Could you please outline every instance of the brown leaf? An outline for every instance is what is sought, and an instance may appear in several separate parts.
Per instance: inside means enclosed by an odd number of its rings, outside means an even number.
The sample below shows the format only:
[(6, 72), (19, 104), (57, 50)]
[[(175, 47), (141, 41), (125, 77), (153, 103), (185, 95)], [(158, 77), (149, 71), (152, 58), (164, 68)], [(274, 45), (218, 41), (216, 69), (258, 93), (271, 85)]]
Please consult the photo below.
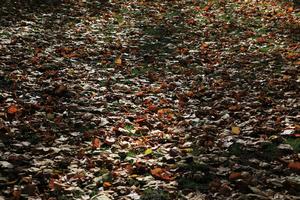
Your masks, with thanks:
[(101, 142), (99, 138), (94, 138), (92, 141), (92, 149), (96, 149), (100, 147), (101, 146)]
[(141, 97), (144, 96), (144, 92), (142, 91), (138, 92), (136, 94), (137, 97)]
[(158, 168), (155, 168), (151, 170), (150, 171), (151, 174), (156, 178), (161, 179), (167, 181), (175, 180), (173, 179), (175, 178), (171, 176), (172, 174), (165, 169), (157, 167)]
[(300, 162), (292, 162), (288, 164), (288, 168), (292, 169), (293, 170), (300, 171)]
[(232, 172), (229, 176), (229, 180), (236, 180), (241, 178), (242, 177), (240, 172)]
[(12, 193), (12, 199), (15, 200), (19, 200), (21, 197), (21, 190), (17, 189), (14, 189)]
[(259, 43), (265, 43), (266, 42), (266, 38), (262, 37), (259, 37), (255, 40)]
[(152, 104), (148, 106), (148, 110), (151, 111), (156, 111), (157, 110), (157, 106), (156, 106)]

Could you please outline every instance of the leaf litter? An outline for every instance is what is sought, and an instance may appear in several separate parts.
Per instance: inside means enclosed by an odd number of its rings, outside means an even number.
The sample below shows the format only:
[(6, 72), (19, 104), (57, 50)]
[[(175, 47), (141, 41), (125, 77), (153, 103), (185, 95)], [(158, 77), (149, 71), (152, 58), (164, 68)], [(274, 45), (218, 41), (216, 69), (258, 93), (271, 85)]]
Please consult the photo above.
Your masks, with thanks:
[(299, 6), (290, 2), (270, 0), (261, 2), (232, 0), (216, 1), (79, 1), (58, 1), (48, 5), (31, 5), (15, 3), (1, 7), (0, 71), (0, 176), (1, 198), (14, 199), (214, 199), (296, 199), (299, 194), (299, 106), (299, 35)]

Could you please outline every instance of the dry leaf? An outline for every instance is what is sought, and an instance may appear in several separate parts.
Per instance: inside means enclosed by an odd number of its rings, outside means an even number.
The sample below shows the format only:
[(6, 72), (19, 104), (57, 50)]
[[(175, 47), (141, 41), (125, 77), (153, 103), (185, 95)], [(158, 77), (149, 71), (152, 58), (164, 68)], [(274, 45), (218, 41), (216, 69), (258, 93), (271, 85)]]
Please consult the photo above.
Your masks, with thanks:
[(94, 138), (92, 141), (92, 148), (95, 149), (99, 148), (101, 146), (101, 142), (99, 138)]
[(49, 182), (48, 187), (51, 189), (49, 190), (54, 190), (55, 188), (55, 179), (53, 178), (51, 178)]
[(115, 64), (117, 65), (121, 65), (122, 63), (122, 61), (121, 56), (117, 56), (115, 60)]
[(293, 7), (289, 7), (287, 10), (287, 12), (290, 12), (288, 13), (293, 12), (294, 8)]
[(112, 184), (109, 182), (104, 182), (103, 185), (104, 188), (107, 188), (111, 187)]
[(175, 180), (174, 179), (174, 177), (172, 177), (170, 172), (169, 172), (164, 169), (158, 167), (156, 168), (155, 168), (151, 170), (150, 171), (151, 174), (156, 178), (161, 179), (167, 181)]
[(232, 172), (229, 176), (229, 180), (236, 180), (241, 178), (241, 173), (239, 172)]
[(136, 94), (137, 97), (141, 97), (144, 96), (144, 92), (142, 91), (138, 92)]
[(157, 106), (156, 106), (152, 104), (148, 106), (148, 110), (151, 111), (156, 111), (157, 110)]
[(171, 109), (167, 108), (163, 109), (159, 109), (157, 112), (158, 115), (161, 116), (165, 114), (167, 114), (171, 112)]
[(293, 170), (300, 171), (300, 162), (292, 162), (288, 164), (288, 168), (292, 169)]
[(233, 134), (240, 134), (240, 128), (236, 126), (233, 126), (231, 131), (232, 131)]
[(10, 114), (14, 114), (18, 112), (18, 109), (16, 105), (12, 105), (7, 109), (7, 113)]

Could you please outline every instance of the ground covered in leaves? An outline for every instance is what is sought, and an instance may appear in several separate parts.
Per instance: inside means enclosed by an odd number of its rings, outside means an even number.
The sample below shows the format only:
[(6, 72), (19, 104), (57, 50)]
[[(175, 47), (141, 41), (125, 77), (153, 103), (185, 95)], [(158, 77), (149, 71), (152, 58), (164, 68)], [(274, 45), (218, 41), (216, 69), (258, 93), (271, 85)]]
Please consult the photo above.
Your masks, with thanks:
[(244, 0), (199, 1), (195, 0), (165, 1), (148, 0), (74, 1), (69, 0), (38, 5), (12, 4), (1, 6), (0, 29), (0, 199), (72, 199), (117, 200), (192, 199), (299, 199), (300, 177), (299, 139), (300, 77), (300, 17), (299, 8), (290, 2), (275, 0), (260, 1)]

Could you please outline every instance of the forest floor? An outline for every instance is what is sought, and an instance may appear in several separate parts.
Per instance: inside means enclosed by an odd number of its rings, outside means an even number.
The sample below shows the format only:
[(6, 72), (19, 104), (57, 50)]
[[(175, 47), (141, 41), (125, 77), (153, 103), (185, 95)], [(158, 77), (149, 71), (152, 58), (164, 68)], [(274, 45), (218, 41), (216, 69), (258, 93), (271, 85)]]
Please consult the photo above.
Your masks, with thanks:
[(286, 1), (272, 0), (260, 1), (244, 0), (198, 1), (194, 0), (162, 1), (151, 0), (69, 1), (53, 5), (2, 5), (0, 25), (0, 199), (45, 199), (142, 200), (186, 199), (190, 200), (213, 199), (300, 199), (300, 112), (300, 12), (298, 6)]

